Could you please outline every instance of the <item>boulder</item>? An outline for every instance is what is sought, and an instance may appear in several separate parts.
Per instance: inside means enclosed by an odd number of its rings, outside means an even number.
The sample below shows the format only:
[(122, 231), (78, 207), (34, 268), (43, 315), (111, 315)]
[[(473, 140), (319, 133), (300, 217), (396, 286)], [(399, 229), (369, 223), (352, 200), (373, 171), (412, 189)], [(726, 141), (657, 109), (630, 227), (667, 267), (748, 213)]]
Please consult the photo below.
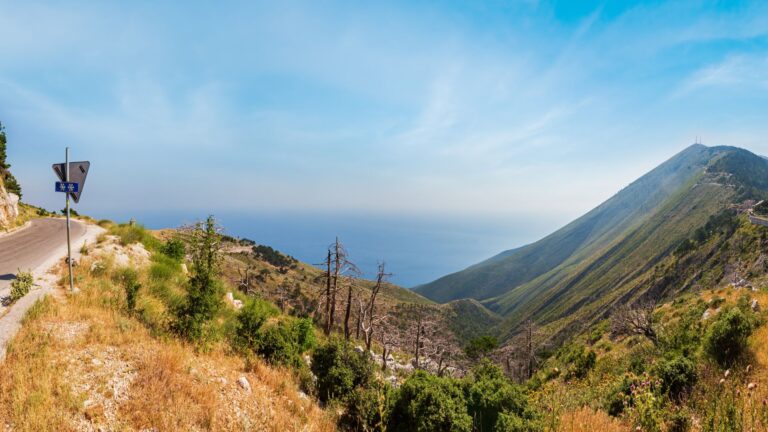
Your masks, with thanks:
[(251, 387), (249, 382), (245, 376), (238, 377), (237, 384), (247, 392), (251, 392)]

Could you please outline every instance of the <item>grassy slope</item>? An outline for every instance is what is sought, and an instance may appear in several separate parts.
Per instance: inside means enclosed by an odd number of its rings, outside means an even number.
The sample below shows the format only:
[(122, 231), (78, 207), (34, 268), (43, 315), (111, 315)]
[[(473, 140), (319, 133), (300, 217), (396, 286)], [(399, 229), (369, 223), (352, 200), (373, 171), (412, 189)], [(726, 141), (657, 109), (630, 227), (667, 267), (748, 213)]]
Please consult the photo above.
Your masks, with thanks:
[[(308, 313), (310, 307), (324, 289), (323, 271), (314, 266), (298, 261), (296, 267), (281, 273), (276, 267), (247, 251), (229, 254), (225, 266), (225, 275), (232, 286), (236, 285), (246, 266), (250, 266), (255, 274), (262, 273), (265, 275), (254, 283), (258, 292), (275, 303), (279, 302), (279, 289), (281, 285), (290, 287), (287, 291), (287, 308), (306, 308), (295, 312), (299, 314)], [(471, 339), (482, 335), (495, 333), (495, 328), (503, 319), (476, 300), (460, 300), (440, 305), (408, 289), (392, 284), (386, 284), (382, 289), (378, 298), (377, 307), (393, 316), (400, 316), (399, 311), (410, 306), (419, 305), (429, 308), (435, 318), (444, 323), (445, 328), (450, 329), (455, 337), (455, 343), (461, 347)], [(363, 279), (355, 279), (358, 295), (366, 299), (374, 282)], [(402, 319), (406, 320), (404, 312)], [(401, 324), (407, 328), (406, 323)]]
[[(289, 371), (270, 367), (257, 358), (247, 362), (218, 343), (202, 352), (165, 334), (158, 333), (151, 323), (161, 322), (163, 305), (156, 296), (171, 289), (176, 274), (159, 273), (155, 266), (135, 265), (142, 283), (136, 314), (125, 311), (125, 293), (116, 280), (120, 270), (108, 255), (100, 255), (99, 247), (93, 247), (77, 269), (77, 282), (81, 292), (75, 296), (59, 295), (35, 306), (9, 348), (8, 355), (0, 371), (0, 419), (14, 431), (135, 430), (262, 430), (282, 431), (299, 430), (330, 431), (336, 429), (333, 419), (315, 404), (298, 393), (294, 378)], [(253, 389), (249, 392), (243, 389), (235, 381), (245, 376)], [(88, 271), (96, 260), (102, 264), (96, 275)]]
[(628, 230), (650, 217), (657, 208), (703, 170), (707, 164), (714, 156), (723, 152), (724, 148), (712, 148), (696, 145), (688, 148), (639, 179), (593, 210), (549, 236), (533, 244), (503, 253), (486, 261), (417, 288), (417, 292), (440, 302), (460, 298), (486, 299), (498, 296), (515, 287), (531, 281), (562, 265), (576, 265), (574, 258), (584, 259), (603, 249)]
[(528, 317), (534, 317), (541, 325), (564, 318), (568, 318), (559, 324), (564, 327), (578, 320), (592, 318), (607, 306), (615, 302), (622, 302), (631, 296), (636, 296), (649, 286), (645, 283), (654, 266), (667, 255), (683, 240), (689, 237), (695, 229), (704, 224), (710, 216), (725, 207), (735, 195), (733, 189), (723, 185), (700, 183), (693, 183), (684, 191), (669, 201), (652, 217), (613, 242), (600, 251), (585, 258), (578, 257), (535, 280), (516, 288), (503, 296), (488, 301), (487, 305), (508, 318), (505, 327), (511, 329)]

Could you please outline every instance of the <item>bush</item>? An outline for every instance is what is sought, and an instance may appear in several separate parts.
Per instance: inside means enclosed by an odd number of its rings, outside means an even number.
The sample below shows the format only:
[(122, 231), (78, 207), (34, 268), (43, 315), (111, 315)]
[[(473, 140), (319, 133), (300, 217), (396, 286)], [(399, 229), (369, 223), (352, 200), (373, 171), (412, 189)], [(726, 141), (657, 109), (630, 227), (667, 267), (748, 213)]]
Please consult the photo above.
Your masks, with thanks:
[(302, 318), (294, 320), (293, 329), (300, 352), (305, 352), (311, 349), (316, 345), (315, 330), (313, 322), (310, 318)]
[(334, 399), (345, 401), (357, 387), (365, 387), (371, 382), (373, 375), (373, 369), (371, 363), (365, 355), (355, 352), (347, 342), (333, 339), (316, 349), (312, 356), (311, 370), (317, 377), (316, 389), (318, 398), (322, 402), (327, 402)]
[(253, 300), (247, 302), (237, 315), (236, 340), (236, 345), (242, 350), (246, 350), (257, 351), (260, 339), (260, 332), (262, 327), (269, 317), (276, 314), (277, 310), (266, 302), (259, 300)]
[(624, 411), (627, 406), (632, 404), (632, 386), (636, 384), (636, 380), (631, 379), (626, 375), (622, 380), (611, 388), (603, 404), (604, 408), (609, 415), (616, 417), (620, 416)]
[(425, 432), (430, 431), (447, 431), (468, 432), (472, 430), (473, 421), (467, 410), (467, 401), (459, 381), (454, 379), (437, 377), (418, 370), (407, 379), (399, 389), (398, 395), (393, 407), (388, 429), (399, 431)]
[(141, 286), (141, 285), (138, 281), (138, 275), (136, 271), (130, 268), (124, 268), (115, 273), (114, 279), (121, 284), (124, 289), (126, 297), (126, 303), (128, 311), (135, 311), (136, 299)]
[(671, 359), (663, 361), (656, 366), (655, 373), (661, 380), (661, 390), (673, 399), (678, 400), (681, 396), (689, 391), (695, 383), (697, 379), (697, 374), (694, 362), (685, 357), (680, 356), (676, 356)]
[(186, 248), (184, 243), (181, 239), (175, 238), (169, 240), (165, 242), (161, 248), (161, 252), (167, 256), (174, 259), (178, 261), (182, 260), (186, 254)]
[(526, 431), (539, 429), (535, 411), (529, 407), (525, 393), (517, 386), (513, 385), (504, 375), (500, 368), (488, 361), (484, 361), (474, 368), (472, 379), (468, 382), (467, 395), (467, 409), (469, 414), (474, 421), (474, 430), (487, 431), (498, 430), (508, 431), (506, 430)]
[(34, 282), (33, 276), (31, 272), (23, 272), (19, 271), (14, 279), (11, 283), (10, 300), (14, 302), (23, 297), (29, 292)]
[(298, 366), (300, 363), (298, 347), (291, 329), (282, 324), (266, 327), (260, 332), (258, 344), (256, 352), (267, 360), (270, 364), (280, 364), (294, 366)]
[(590, 370), (594, 367), (596, 360), (596, 355), (594, 351), (587, 349), (582, 345), (572, 345), (560, 353), (559, 358), (567, 365), (569, 365), (565, 378), (567, 379), (574, 378), (584, 378)]
[(496, 338), (488, 335), (484, 335), (470, 341), (467, 347), (465, 347), (465, 354), (472, 359), (477, 359), (486, 355), (498, 347), (498, 342)]
[(378, 382), (373, 382), (369, 388), (357, 388), (350, 397), (348, 401), (346, 410), (340, 419), (340, 424), (344, 430), (361, 431), (385, 431), (390, 417), (392, 405), (397, 393), (391, 386)]
[(731, 308), (726, 311), (721, 312), (707, 330), (705, 334), (703, 344), (705, 353), (722, 367), (730, 367), (741, 357), (746, 350), (747, 346), (747, 340), (752, 331), (752, 325), (749, 319), (742, 311), (737, 308)]

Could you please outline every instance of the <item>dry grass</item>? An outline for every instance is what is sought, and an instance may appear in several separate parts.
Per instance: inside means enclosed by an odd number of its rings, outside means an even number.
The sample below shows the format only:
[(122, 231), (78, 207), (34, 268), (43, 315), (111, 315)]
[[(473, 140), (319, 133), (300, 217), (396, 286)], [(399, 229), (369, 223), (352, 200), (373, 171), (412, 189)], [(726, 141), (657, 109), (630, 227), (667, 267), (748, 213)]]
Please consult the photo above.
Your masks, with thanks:
[[(21, 330), (10, 346), (5, 364), (0, 369), (0, 427), (15, 431), (126, 430), (191, 431), (200, 430), (233, 431), (248, 430), (271, 431), (335, 431), (334, 419), (310, 400), (300, 396), (293, 378), (288, 371), (273, 369), (258, 361), (250, 361), (247, 371), (243, 358), (228, 354), (222, 347), (214, 347), (210, 352), (200, 353), (187, 345), (172, 339), (155, 338), (143, 324), (123, 312), (123, 292), (105, 276), (95, 277), (86, 274), (90, 258), (81, 263), (79, 279), (80, 293), (71, 297), (62, 293), (54, 298), (48, 298), (34, 307)], [(240, 387), (236, 381), (245, 376), (252, 387), (250, 392)]]
[(594, 410), (588, 407), (583, 408), (565, 413), (561, 416), (557, 432), (603, 432), (626, 431), (631, 430), (631, 427), (612, 417), (603, 411), (598, 410)]

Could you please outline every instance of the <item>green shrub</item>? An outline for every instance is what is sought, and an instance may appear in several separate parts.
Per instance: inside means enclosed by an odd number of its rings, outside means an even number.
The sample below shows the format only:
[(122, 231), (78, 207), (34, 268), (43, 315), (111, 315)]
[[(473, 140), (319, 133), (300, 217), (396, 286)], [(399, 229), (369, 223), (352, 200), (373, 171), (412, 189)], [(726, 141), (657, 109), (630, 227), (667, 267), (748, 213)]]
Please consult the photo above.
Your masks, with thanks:
[(305, 352), (311, 349), (316, 345), (315, 329), (311, 318), (300, 318), (294, 320), (293, 329), (300, 352)]
[(373, 368), (371, 363), (365, 355), (355, 352), (347, 342), (333, 339), (327, 343), (315, 349), (312, 356), (311, 370), (317, 378), (316, 389), (318, 398), (322, 402), (327, 402), (334, 399), (346, 400), (356, 388), (369, 385), (373, 376)]
[(498, 347), (498, 341), (494, 336), (485, 335), (471, 340), (465, 350), (465, 354), (472, 359), (476, 359), (485, 356)]
[[(467, 384), (467, 410), (474, 423), (474, 430), (486, 431), (499, 430), (539, 430), (535, 411), (529, 405), (525, 394), (520, 387), (512, 384), (504, 375), (500, 368), (488, 361), (483, 361), (473, 369), (472, 377)], [(515, 425), (515, 429), (509, 429), (510, 425)]]
[(236, 339), (236, 344), (239, 348), (253, 351), (257, 351), (260, 338), (260, 332), (262, 327), (269, 317), (274, 315), (278, 312), (266, 302), (259, 300), (253, 300), (247, 302), (237, 315)]
[(185, 239), (189, 245), (192, 265), (187, 291), (187, 295), (183, 303), (175, 309), (176, 321), (173, 327), (178, 334), (190, 340), (201, 339), (207, 324), (213, 319), (221, 304), (222, 289), (218, 279), (222, 257), (220, 247), (220, 230), (213, 216), (209, 216), (205, 222), (199, 222), (185, 232)]
[(389, 421), (392, 405), (397, 393), (392, 387), (386, 384), (375, 381), (367, 388), (357, 387), (347, 401), (345, 412), (340, 419), (340, 424), (344, 430), (359, 431), (383, 431), (387, 429), (387, 424)]
[(10, 301), (14, 302), (23, 297), (29, 292), (34, 282), (34, 278), (31, 272), (23, 272), (19, 271), (11, 282)]
[(141, 286), (141, 285), (138, 281), (138, 275), (136, 271), (131, 268), (124, 268), (116, 272), (114, 276), (115, 281), (121, 284), (124, 289), (126, 297), (126, 303), (128, 311), (135, 311), (136, 299)]
[(671, 415), (667, 426), (667, 432), (688, 432), (691, 428), (691, 424), (690, 413), (685, 410), (678, 410)]
[(718, 314), (717, 318), (712, 323), (707, 330), (704, 337), (703, 344), (705, 353), (722, 367), (730, 367), (741, 357), (746, 350), (747, 346), (747, 340), (752, 332), (752, 324), (749, 319), (742, 311), (737, 308), (731, 308)]
[(611, 388), (604, 401), (603, 406), (607, 413), (612, 416), (617, 417), (621, 415), (625, 410), (629, 406), (632, 404), (632, 387), (637, 384), (637, 380), (632, 379), (625, 375), (621, 380)]
[(409, 432), (445, 431), (468, 432), (472, 430), (473, 420), (467, 410), (467, 403), (463, 389), (458, 380), (434, 376), (422, 371), (417, 371), (406, 380), (400, 388), (393, 407), (388, 429)]
[(568, 367), (565, 377), (566, 379), (575, 378), (584, 378), (590, 370), (594, 367), (596, 360), (596, 355), (594, 351), (588, 349), (582, 345), (575, 344), (564, 349), (558, 356)]
[(678, 400), (681, 396), (689, 391), (696, 382), (697, 378), (695, 363), (686, 357), (676, 356), (672, 358), (661, 362), (655, 367), (655, 375), (661, 379), (661, 390), (673, 399)]
[(183, 241), (177, 238), (174, 238), (167, 241), (163, 244), (161, 248), (161, 252), (167, 256), (174, 259), (178, 261), (182, 260), (186, 254), (186, 247)]
[(299, 346), (296, 339), (296, 335), (291, 328), (283, 323), (269, 326), (260, 330), (256, 352), (271, 364), (279, 364), (297, 367), (301, 363)]

